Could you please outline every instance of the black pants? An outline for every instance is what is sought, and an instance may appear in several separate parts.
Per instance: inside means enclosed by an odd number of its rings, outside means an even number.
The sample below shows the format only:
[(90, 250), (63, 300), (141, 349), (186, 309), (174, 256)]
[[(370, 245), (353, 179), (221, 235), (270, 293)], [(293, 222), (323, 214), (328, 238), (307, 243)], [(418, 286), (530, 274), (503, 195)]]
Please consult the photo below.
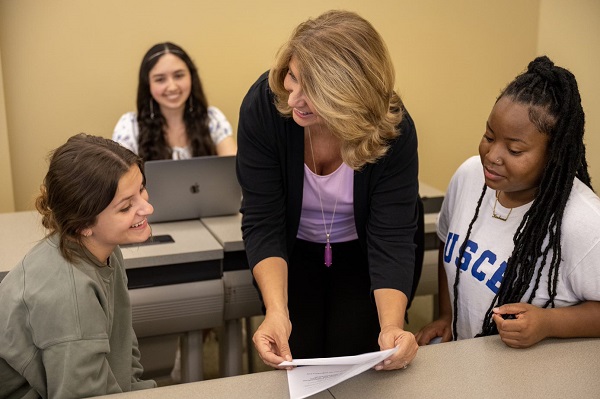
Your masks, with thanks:
[(358, 241), (332, 244), (333, 262), (329, 268), (324, 265), (324, 244), (312, 243), (297, 239), (288, 267), (288, 304), (292, 326), (290, 345), (293, 358), (348, 356), (379, 350), (378, 339), (380, 329), (376, 307), (370, 296), (370, 281), (367, 258), (361, 249)]

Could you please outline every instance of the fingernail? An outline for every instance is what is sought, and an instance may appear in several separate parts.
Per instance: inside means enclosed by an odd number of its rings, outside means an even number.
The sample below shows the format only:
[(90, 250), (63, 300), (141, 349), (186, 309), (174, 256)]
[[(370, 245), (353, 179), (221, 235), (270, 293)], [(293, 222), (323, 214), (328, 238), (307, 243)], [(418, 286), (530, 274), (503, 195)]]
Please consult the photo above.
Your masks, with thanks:
[(383, 369), (383, 366), (379, 365), (378, 364), (375, 368), (375, 370), (379, 371)]
[(391, 360), (385, 360), (384, 363), (384, 365), (389, 365), (391, 362)]

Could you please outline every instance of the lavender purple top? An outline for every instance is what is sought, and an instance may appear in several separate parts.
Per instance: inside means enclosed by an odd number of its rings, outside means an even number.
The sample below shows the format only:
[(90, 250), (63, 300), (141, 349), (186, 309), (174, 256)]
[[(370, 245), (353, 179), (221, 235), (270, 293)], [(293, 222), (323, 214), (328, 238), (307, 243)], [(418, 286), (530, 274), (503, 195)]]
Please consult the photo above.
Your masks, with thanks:
[[(311, 171), (308, 166), (304, 164), (304, 185), (301, 215), (297, 238), (315, 243), (326, 243), (326, 234), (323, 219), (324, 214), (325, 223), (327, 230), (330, 234), (330, 242), (346, 242), (358, 239), (354, 217), (353, 191), (354, 171), (343, 162), (340, 167), (330, 174), (324, 176), (318, 175)], [(321, 207), (321, 202), (323, 207), (323, 213)], [(319, 195), (322, 197), (320, 202)]]

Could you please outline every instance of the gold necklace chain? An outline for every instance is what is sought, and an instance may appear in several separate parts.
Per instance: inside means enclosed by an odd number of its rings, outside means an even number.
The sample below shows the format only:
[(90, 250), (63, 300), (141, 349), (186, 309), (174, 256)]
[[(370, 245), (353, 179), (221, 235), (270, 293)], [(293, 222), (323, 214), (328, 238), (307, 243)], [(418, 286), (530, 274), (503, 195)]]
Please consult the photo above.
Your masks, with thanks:
[(500, 192), (498, 191), (496, 191), (496, 195), (495, 202), (494, 204), (492, 217), (506, 222), (512, 212), (513, 208), (510, 208), (509, 211), (508, 215), (504, 216), (506, 217), (500, 215), (496, 213), (496, 207), (499, 200), (499, 196)]

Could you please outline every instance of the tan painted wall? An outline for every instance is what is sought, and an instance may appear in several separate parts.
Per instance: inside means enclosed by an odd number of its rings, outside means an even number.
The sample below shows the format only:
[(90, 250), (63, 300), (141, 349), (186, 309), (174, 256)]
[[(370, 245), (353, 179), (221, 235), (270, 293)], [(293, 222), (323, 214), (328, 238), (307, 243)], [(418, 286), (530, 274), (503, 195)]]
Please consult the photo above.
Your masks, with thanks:
[[(153, 43), (169, 40), (183, 46), (197, 63), (211, 103), (222, 109), (236, 128), (240, 102), (248, 88), (260, 73), (268, 69), (276, 51), (299, 22), (333, 8), (343, 8), (356, 11), (372, 22), (388, 43), (397, 71), (397, 87), (416, 122), (420, 140), (421, 180), (443, 190), (454, 171), (463, 160), (476, 152), (486, 119), (499, 90), (535, 56), (537, 47), (539, 1), (416, 0), (306, 0), (301, 3), (282, 2), (278, 0), (229, 1), (165, 0), (112, 0), (92, 1), (70, 0), (0, 0), (0, 45), (15, 202), (17, 210), (32, 209), (34, 198), (47, 167), (46, 158), (48, 151), (63, 143), (71, 135), (81, 131), (109, 137), (120, 114), (134, 109), (138, 66), (144, 53)], [(0, 141), (3, 136), (0, 118)]]
[(8, 133), (6, 122), (6, 110), (3, 83), (1, 78), (2, 74), (2, 58), (0, 53), (0, 212), (11, 212), (15, 210), (12, 176), (12, 172), (10, 160)]
[(600, 0), (580, 0), (574, 1), (552, 0), (541, 0), (538, 48), (538, 54), (546, 54), (558, 65), (568, 68), (576, 76), (580, 90), (584, 110), (586, 114), (586, 125), (585, 138), (588, 163), (593, 185), (597, 192), (600, 192), (600, 126), (600, 52)]

